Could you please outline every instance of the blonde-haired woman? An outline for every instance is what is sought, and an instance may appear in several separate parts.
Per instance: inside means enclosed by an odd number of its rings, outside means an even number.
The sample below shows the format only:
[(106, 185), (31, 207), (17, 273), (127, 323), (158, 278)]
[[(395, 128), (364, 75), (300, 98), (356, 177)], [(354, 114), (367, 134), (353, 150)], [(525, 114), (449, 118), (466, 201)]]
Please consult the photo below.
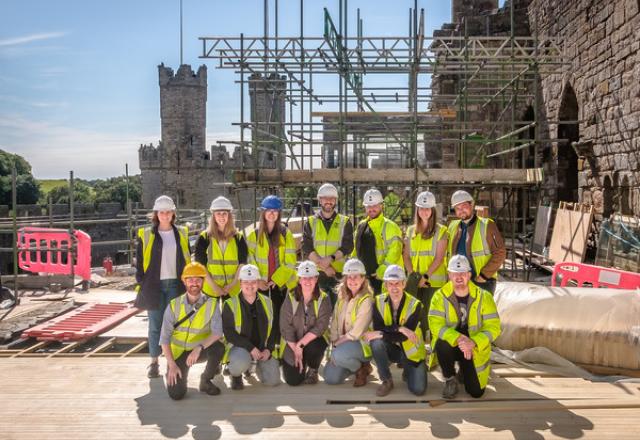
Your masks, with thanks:
[(235, 226), (232, 204), (226, 197), (220, 196), (212, 201), (210, 208), (211, 214), (208, 229), (201, 232), (195, 246), (195, 260), (206, 267), (208, 274), (203, 289), (204, 294), (215, 297), (225, 297), (238, 294), (240, 290), (237, 277), (240, 268), (247, 263), (248, 251), (245, 239)]
[(170, 302), (185, 291), (184, 285), (179, 279), (186, 264), (190, 263), (190, 252), (187, 227), (175, 226), (176, 212), (176, 207), (172, 199), (165, 194), (156, 199), (150, 216), (152, 225), (138, 229), (136, 251), (136, 269), (137, 295), (134, 303), (136, 307), (147, 310), (149, 319), (148, 338), (149, 353), (151, 357), (151, 363), (148, 368), (147, 377), (152, 378), (159, 377), (159, 369), (158, 360), (161, 350), (159, 343), (163, 317), (165, 309)]
[(427, 316), (431, 299), (434, 293), (447, 282), (446, 261), (446, 254), (449, 237), (448, 231), (446, 227), (438, 223), (435, 195), (428, 191), (419, 193), (415, 201), (416, 210), (414, 224), (407, 228), (403, 253), (404, 261), (409, 280), (407, 291), (419, 299), (426, 309), (421, 318), (421, 329), (426, 339), (428, 332)]
[(331, 357), (324, 370), (325, 384), (339, 384), (345, 381), (347, 377), (355, 373), (355, 379), (353, 386), (358, 387), (366, 385), (367, 379), (372, 370), (370, 362), (372, 353), (369, 345), (363, 337), (371, 324), (373, 301), (372, 291), (366, 278), (366, 270), (364, 265), (359, 259), (350, 259), (345, 264), (343, 271), (343, 279), (337, 289), (338, 297), (330, 327), (330, 337), (333, 348), (331, 353)]

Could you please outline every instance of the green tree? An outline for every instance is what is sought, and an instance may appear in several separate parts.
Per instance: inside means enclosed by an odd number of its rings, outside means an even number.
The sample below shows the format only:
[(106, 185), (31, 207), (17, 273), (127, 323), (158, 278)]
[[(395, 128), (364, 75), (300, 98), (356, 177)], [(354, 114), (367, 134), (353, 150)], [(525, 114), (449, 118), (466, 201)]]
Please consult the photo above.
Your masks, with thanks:
[[(107, 179), (94, 181), (94, 188), (96, 195), (96, 203), (111, 203), (118, 202), (124, 210), (126, 209), (127, 191), (127, 182), (125, 177), (121, 176)], [(132, 203), (141, 202), (142, 188), (140, 175), (129, 176), (129, 199)]]
[[(78, 180), (74, 180), (74, 203), (95, 203), (95, 196), (93, 188), (85, 182)], [(63, 185), (52, 189), (49, 193), (53, 204), (69, 204), (69, 185)]]
[(17, 178), (16, 181), (16, 195), (18, 204), (36, 204), (40, 196), (40, 184), (33, 178), (31, 165), (21, 156), (9, 153), (0, 149), (0, 204), (12, 205), (12, 172), (13, 164), (15, 161)]

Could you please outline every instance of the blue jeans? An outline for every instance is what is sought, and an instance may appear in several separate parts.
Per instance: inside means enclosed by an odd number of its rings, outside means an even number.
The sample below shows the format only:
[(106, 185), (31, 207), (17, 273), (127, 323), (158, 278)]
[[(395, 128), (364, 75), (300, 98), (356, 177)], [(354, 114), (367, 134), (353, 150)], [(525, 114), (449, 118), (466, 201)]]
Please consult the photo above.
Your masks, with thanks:
[(363, 351), (360, 341), (347, 341), (332, 349), (330, 361), (325, 365), (324, 372), (325, 383), (330, 384), (342, 384), (350, 375), (355, 373), (361, 366), (363, 362), (368, 362), (370, 358), (365, 357)]
[(372, 354), (381, 380), (387, 380), (391, 378), (391, 373), (389, 368), (390, 362), (402, 363), (403, 367), (403, 378), (406, 378), (409, 391), (415, 395), (419, 396), (424, 394), (427, 384), (427, 377), (426, 366), (424, 361), (417, 363), (408, 360), (405, 355), (404, 351), (400, 345), (383, 341), (383, 339), (377, 339), (371, 342)]
[(171, 300), (178, 296), (178, 286), (179, 280), (175, 279), (160, 280), (159, 307), (154, 310), (148, 310), (148, 317), (149, 321), (148, 336), (149, 353), (152, 358), (157, 358), (161, 353), (161, 348), (159, 345), (160, 334), (165, 310)]

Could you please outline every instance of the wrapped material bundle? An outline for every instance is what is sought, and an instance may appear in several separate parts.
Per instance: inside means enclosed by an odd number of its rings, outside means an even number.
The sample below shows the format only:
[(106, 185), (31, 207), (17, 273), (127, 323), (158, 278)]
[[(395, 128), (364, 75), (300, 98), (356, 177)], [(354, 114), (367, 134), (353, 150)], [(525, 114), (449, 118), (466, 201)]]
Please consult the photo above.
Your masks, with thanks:
[(516, 351), (539, 346), (545, 347), (575, 363), (635, 370), (640, 370), (640, 291), (599, 288), (555, 287), (513, 282), (498, 282), (495, 297), (502, 324), (502, 333), (496, 342), (497, 346), (504, 349)]

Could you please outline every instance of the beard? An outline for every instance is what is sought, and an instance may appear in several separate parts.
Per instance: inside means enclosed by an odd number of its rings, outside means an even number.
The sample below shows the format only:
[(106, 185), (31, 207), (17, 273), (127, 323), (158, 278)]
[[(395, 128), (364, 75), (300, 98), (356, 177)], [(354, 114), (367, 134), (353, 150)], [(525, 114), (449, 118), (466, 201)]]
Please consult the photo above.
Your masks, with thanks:
[(335, 207), (335, 205), (327, 204), (322, 204), (321, 207), (322, 212), (327, 213), (331, 213), (334, 211)]

